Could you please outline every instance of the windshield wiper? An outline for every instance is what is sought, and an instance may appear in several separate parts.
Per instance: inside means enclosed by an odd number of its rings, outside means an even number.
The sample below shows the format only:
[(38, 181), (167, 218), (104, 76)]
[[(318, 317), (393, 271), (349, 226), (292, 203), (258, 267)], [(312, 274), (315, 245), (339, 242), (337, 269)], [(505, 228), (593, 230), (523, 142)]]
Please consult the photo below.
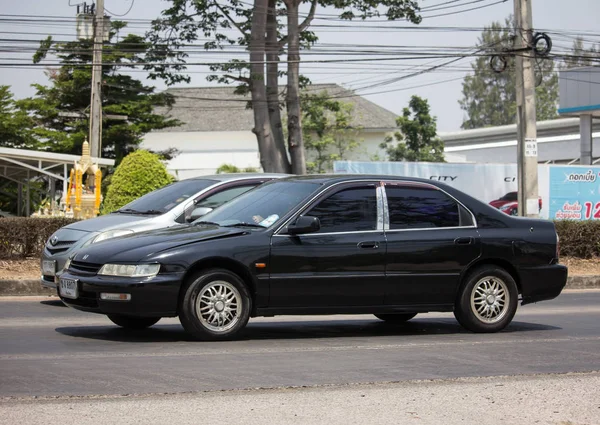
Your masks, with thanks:
[(198, 222), (193, 222), (194, 225), (203, 224), (213, 225), (220, 226), (218, 223), (209, 221), (196, 221)]
[(159, 215), (163, 214), (163, 212), (158, 210), (152, 210), (140, 211), (128, 208), (129, 209), (122, 209), (115, 211), (114, 212), (114, 213), (135, 214), (155, 215)]
[(258, 224), (252, 223), (242, 222), (238, 222), (240, 223), (236, 223), (222, 226), (220, 227), (251, 227), (264, 229), (267, 227)]

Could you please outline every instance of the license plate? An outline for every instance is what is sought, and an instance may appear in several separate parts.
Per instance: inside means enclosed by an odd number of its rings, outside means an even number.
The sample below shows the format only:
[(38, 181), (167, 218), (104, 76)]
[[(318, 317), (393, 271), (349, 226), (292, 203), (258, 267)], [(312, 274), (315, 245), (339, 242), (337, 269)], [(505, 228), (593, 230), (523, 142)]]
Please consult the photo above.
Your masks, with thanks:
[(75, 299), (78, 297), (78, 291), (77, 280), (71, 279), (61, 278), (60, 281), (59, 287), (61, 295), (66, 298)]
[(42, 263), (42, 267), (43, 275), (54, 276), (56, 273), (56, 261), (52, 260), (44, 260)]

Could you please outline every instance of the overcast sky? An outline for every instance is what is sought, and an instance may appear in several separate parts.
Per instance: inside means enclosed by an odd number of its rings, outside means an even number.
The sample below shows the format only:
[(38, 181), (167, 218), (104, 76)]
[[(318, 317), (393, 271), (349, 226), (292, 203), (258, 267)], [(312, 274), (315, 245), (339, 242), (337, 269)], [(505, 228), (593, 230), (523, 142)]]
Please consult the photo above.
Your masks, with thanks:
[[(301, 72), (311, 78), (313, 83), (341, 83), (349, 88), (355, 89), (372, 101), (398, 114), (407, 104), (411, 95), (416, 94), (429, 100), (434, 115), (438, 116), (438, 131), (443, 132), (459, 130), (463, 119), (463, 113), (458, 104), (461, 93), (461, 77), (466, 75), (470, 59), (464, 59), (449, 69), (408, 78), (389, 84), (373, 87), (367, 86), (415, 72), (406, 68), (427, 64), (437, 64), (445, 60), (421, 60), (411, 62), (379, 62), (344, 65), (336, 64), (307, 64), (301, 67)], [(381, 28), (357, 31), (340, 30), (333, 28), (315, 28), (321, 43), (342, 43), (347, 46), (357, 44), (404, 46), (429, 46), (425, 50), (431, 51), (431, 46), (451, 46), (470, 47), (476, 44), (479, 33), (474, 31), (387, 31)], [(600, 0), (533, 0), (533, 22), (535, 28), (560, 32), (593, 32), (596, 36), (586, 35), (590, 39), (600, 40), (599, 34)], [(483, 27), (494, 21), (504, 20), (513, 10), (513, 0), (465, 13), (424, 19), (421, 25), (432, 27)], [(69, 0), (0, 0), (0, 15), (35, 15), (75, 17), (76, 9), (69, 6)], [(42, 69), (16, 69), (0, 68), (0, 84), (10, 85), (17, 98), (33, 95), (32, 83), (47, 83)], [(0, 20), (0, 38), (42, 39), (45, 33), (75, 34), (74, 24), (44, 25), (37, 27), (18, 25)], [(127, 16), (119, 19), (152, 19), (158, 16), (167, 3), (161, 0), (135, 0), (134, 4)], [(114, 14), (122, 14), (128, 11), (132, 0), (105, 0), (107, 10)], [(29, 62), (31, 54), (18, 55), (13, 52), (0, 52), (0, 63), (6, 63), (17, 57)], [(191, 86), (207, 86), (206, 74), (194, 73)], [(444, 13), (479, 6), (475, 3), (469, 6), (440, 10), (429, 15)], [(448, 2), (446, 0), (428, 0), (419, 2), (425, 7)], [(559, 37), (554, 40), (557, 45), (567, 46), (571, 42), (566, 38)], [(318, 15), (325, 16), (335, 12), (322, 8), (317, 11)], [(142, 34), (144, 29), (139, 24), (132, 27), (132, 32)], [(480, 0), (479, 5), (492, 4), (495, 0)], [(206, 68), (194, 67), (193, 72), (206, 72)], [(165, 88), (160, 82), (148, 82), (160, 88)], [(319, 24), (337, 23), (320, 19)], [(66, 35), (55, 38), (70, 39)], [(407, 26), (404, 22), (393, 24)], [(73, 5), (78, 0), (70, 0)], [(463, 4), (469, 0), (460, 0)]]

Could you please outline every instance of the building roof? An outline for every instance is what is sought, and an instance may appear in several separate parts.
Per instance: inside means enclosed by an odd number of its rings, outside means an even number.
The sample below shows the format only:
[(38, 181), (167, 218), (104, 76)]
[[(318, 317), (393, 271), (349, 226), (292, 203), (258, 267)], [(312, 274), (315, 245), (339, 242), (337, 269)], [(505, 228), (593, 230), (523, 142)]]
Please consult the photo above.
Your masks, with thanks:
[[(157, 130), (159, 132), (204, 131), (251, 131), (254, 125), (253, 111), (247, 108), (247, 103), (250, 99), (250, 95), (246, 96), (234, 94), (235, 87), (231, 86), (224, 87), (192, 87), (170, 88), (165, 91), (175, 96), (176, 102), (171, 108), (164, 107), (156, 109), (156, 113), (167, 115), (184, 123), (180, 126)], [(305, 89), (311, 93), (320, 93), (326, 91), (328, 95), (343, 102), (353, 103), (355, 120), (352, 125), (368, 130), (378, 129), (388, 131), (396, 128), (396, 114), (336, 84), (314, 84)]]

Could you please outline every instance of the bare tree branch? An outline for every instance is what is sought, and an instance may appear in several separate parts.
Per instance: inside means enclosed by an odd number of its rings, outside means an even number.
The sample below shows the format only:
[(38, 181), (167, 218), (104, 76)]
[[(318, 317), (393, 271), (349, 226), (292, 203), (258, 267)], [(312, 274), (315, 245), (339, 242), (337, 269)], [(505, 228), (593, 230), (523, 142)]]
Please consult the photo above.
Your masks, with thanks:
[(250, 78), (246, 77), (236, 76), (228, 74), (224, 74), (223, 77), (231, 79), (235, 81), (237, 81), (247, 83), (249, 84), (250, 82)]
[[(299, 32), (303, 32), (311, 23), (315, 16), (317, 5), (317, 0), (311, 0), (311, 7), (309, 13), (302, 23), (299, 26)], [(288, 36), (286, 34), (279, 42), (279, 48), (283, 48), (287, 44), (288, 40)], [(289, 7), (289, 0), (284, 0), (284, 4)]]

